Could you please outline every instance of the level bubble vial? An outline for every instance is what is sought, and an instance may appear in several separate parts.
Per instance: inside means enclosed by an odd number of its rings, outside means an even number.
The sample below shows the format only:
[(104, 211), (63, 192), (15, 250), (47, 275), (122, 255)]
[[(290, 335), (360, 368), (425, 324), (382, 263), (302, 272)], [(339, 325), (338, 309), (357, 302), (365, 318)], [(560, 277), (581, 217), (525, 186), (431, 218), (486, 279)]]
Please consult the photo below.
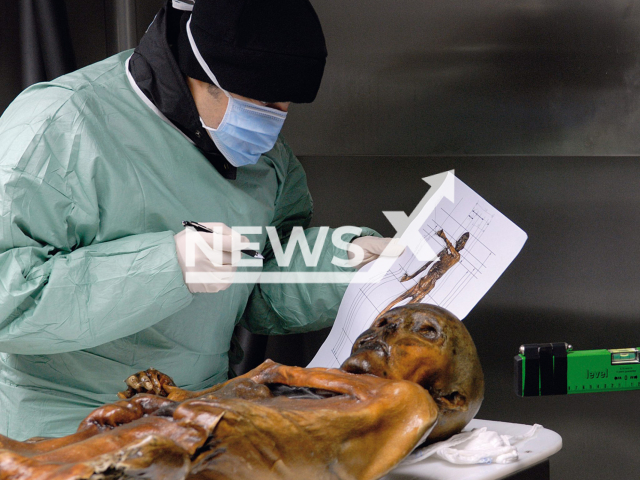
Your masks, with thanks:
[(638, 350), (637, 348), (629, 348), (625, 349), (613, 349), (609, 350), (611, 354), (611, 365), (630, 364), (635, 364), (640, 363), (639, 359)]

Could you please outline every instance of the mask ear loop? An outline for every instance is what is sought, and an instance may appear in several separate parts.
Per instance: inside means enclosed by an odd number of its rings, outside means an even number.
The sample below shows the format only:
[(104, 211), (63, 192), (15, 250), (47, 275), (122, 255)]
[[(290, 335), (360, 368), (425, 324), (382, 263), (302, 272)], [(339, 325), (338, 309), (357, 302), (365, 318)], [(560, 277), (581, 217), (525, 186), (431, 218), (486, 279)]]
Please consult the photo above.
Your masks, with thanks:
[[(191, 48), (198, 62), (210, 79), (228, 98), (228, 103), (223, 117), (217, 128), (207, 127), (214, 131), (216, 131), (223, 126), (232, 108), (233, 98), (225, 89), (221, 87), (217, 79), (204, 60), (198, 49), (194, 39), (193, 38), (190, 27), (192, 16), (190, 16), (186, 26), (187, 33)], [(203, 120), (201, 118), (201, 123), (206, 127)]]
[[(190, 25), (192, 17), (190, 16), (186, 26), (187, 28), (187, 33), (191, 48), (198, 62), (207, 75), (214, 84), (223, 91), (226, 96), (231, 100), (233, 98), (228, 91), (227, 91), (221, 86), (216, 77), (210, 69), (208, 65), (200, 53), (195, 41), (193, 37), (191, 32)], [(276, 110), (269, 107), (263, 107), (272, 110)]]
[(208, 66), (198, 49), (194, 39), (193, 38), (190, 27), (192, 16), (190, 16), (186, 26), (188, 38), (193, 52), (200, 65), (205, 72), (213, 83), (224, 92), (225, 95), (230, 99), (232, 98), (230, 94), (222, 87), (213, 73)]
[[(193, 53), (201, 67), (210, 79), (228, 98), (228, 104), (223, 118), (217, 129), (211, 129), (217, 131), (224, 123), (232, 108), (232, 104), (236, 101), (220, 84), (200, 53), (192, 34), (190, 26), (192, 15), (190, 16), (186, 26), (187, 33), (191, 48)], [(282, 117), (282, 112), (272, 108), (264, 106), (258, 108), (262, 108), (274, 115), (278, 117)], [(286, 118), (286, 113), (284, 115)]]

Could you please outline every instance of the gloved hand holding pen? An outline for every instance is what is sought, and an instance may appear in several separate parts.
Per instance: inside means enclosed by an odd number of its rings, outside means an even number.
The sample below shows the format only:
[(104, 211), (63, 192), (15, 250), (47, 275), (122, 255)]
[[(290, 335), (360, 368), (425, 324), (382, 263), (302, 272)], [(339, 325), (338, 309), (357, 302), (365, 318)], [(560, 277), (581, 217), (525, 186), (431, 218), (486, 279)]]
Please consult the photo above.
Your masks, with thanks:
[[(188, 227), (174, 236), (178, 261), (182, 270), (185, 282), (190, 292), (195, 293), (215, 293), (226, 289), (231, 286), (241, 254), (241, 245), (249, 243), (249, 240), (223, 223), (212, 222), (201, 224), (214, 232), (196, 231), (193, 227)], [(187, 273), (207, 273), (207, 281), (202, 283), (187, 282)], [(187, 239), (189, 235), (199, 235), (211, 250), (210, 252), (197, 246), (198, 238)], [(193, 257), (189, 259), (188, 245), (192, 245)]]

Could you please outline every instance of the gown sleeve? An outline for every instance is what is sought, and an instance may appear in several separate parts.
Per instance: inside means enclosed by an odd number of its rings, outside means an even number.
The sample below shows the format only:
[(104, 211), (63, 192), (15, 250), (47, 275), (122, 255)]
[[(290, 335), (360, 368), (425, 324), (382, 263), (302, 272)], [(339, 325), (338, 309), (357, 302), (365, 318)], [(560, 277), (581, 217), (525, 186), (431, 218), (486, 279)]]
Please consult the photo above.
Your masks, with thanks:
[[(255, 285), (240, 323), (252, 333), (273, 335), (304, 332), (318, 330), (332, 325), (348, 283), (268, 283)], [(302, 227), (308, 245), (313, 248), (320, 232), (320, 228), (308, 228), (312, 218), (313, 202), (307, 186), (306, 176), (302, 166), (286, 143), (282, 142), (280, 148), (288, 163), (288, 167), (282, 191), (278, 198), (273, 224), (277, 230), (283, 250), (285, 250), (294, 227)], [(288, 267), (278, 267), (271, 245), (267, 244), (263, 254), (265, 258), (263, 272), (301, 272), (313, 270), (319, 272), (354, 272), (355, 268), (338, 266), (332, 263), (332, 258), (347, 259), (347, 251), (337, 247), (330, 240), (334, 229), (329, 229), (318, 263), (314, 268), (306, 266), (300, 249), (297, 245)], [(342, 235), (342, 240), (348, 243), (356, 237), (369, 235), (380, 236), (375, 231), (362, 227), (360, 235), (350, 233)]]
[(77, 173), (60, 167), (76, 150), (77, 135), (71, 131), (73, 115), (62, 118), (57, 124), (51, 120), (53, 107), (37, 118), (29, 113), (29, 103), (14, 104), (3, 120), (11, 116), (11, 125), (1, 125), (0, 148), (0, 352), (35, 355), (61, 353), (89, 348), (133, 334), (151, 326), (188, 305), (193, 297), (184, 283), (175, 248), (172, 230), (131, 235), (100, 243), (93, 242), (100, 223), (100, 209), (95, 195), (72, 197), (65, 187), (64, 178)]

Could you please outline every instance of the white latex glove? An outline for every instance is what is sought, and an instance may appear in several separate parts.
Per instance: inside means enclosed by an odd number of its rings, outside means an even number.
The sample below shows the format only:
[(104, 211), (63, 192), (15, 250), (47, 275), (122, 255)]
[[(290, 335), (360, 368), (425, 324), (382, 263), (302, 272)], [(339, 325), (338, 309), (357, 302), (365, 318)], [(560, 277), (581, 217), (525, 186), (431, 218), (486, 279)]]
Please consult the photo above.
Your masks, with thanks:
[[(174, 236), (178, 261), (183, 273), (183, 277), (188, 288), (193, 293), (213, 293), (224, 290), (230, 287), (241, 256), (241, 244), (247, 244), (249, 240), (223, 223), (216, 223), (210, 222), (201, 224), (215, 231), (213, 233), (196, 231), (193, 227), (188, 227)], [(187, 240), (187, 235), (198, 235), (211, 250), (206, 252), (196, 244), (192, 247), (194, 258), (188, 259)], [(187, 274), (190, 272), (204, 273), (208, 274), (205, 283), (187, 283)], [(193, 243), (198, 239), (193, 239)], [(187, 266), (189, 262), (192, 266)]]
[(350, 266), (354, 267), (358, 269), (381, 256), (390, 257), (398, 257), (403, 253), (405, 248), (398, 239), (392, 238), (382, 238), (371, 236), (357, 237), (350, 243), (360, 248), (364, 252), (364, 256), (359, 262), (354, 248), (348, 248), (348, 257), (350, 261)]

